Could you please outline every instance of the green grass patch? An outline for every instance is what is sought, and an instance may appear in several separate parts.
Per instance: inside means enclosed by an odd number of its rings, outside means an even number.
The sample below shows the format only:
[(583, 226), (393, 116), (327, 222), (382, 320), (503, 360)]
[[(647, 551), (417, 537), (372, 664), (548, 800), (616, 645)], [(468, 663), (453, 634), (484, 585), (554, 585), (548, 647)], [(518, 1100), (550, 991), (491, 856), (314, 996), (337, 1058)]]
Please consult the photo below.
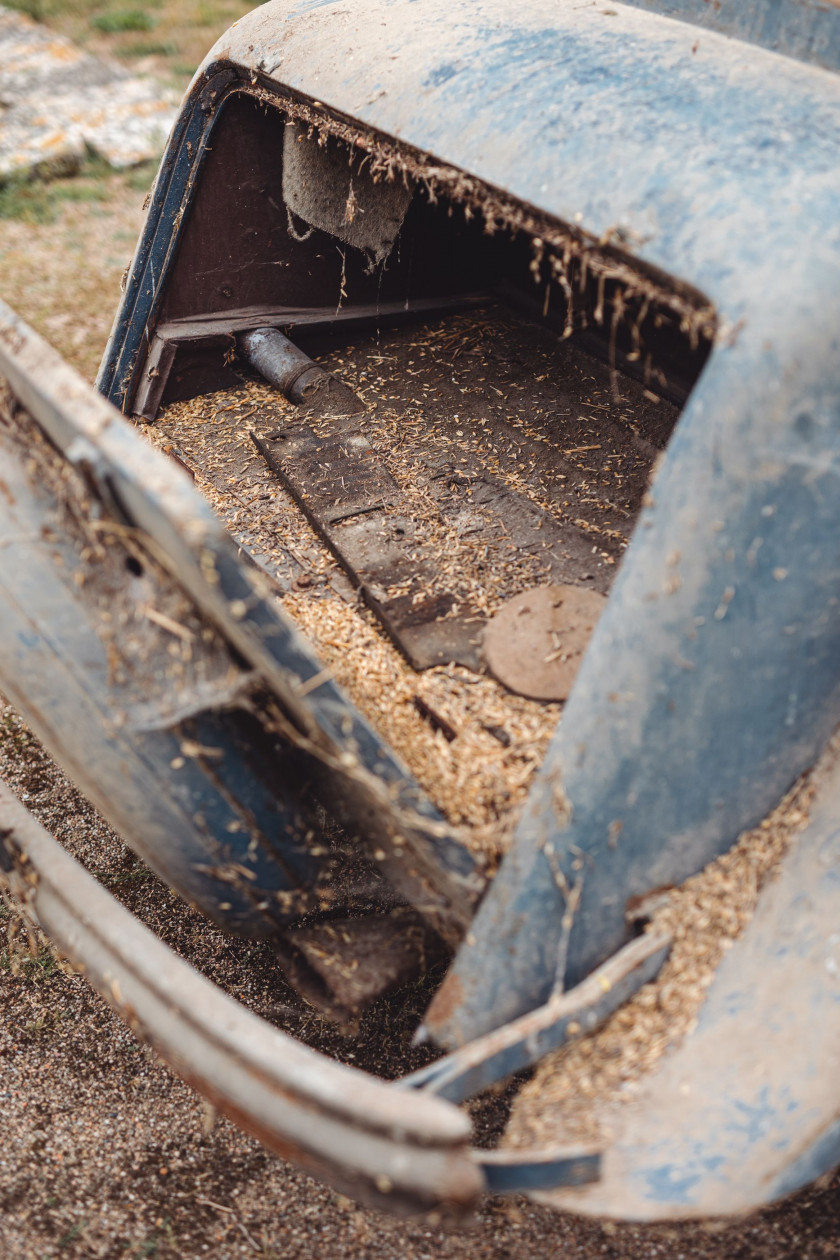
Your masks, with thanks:
[(26, 14), (37, 21), (49, 23), (52, 19), (66, 17), (77, 18), (81, 15), (94, 10), (102, 0), (4, 0), (5, 6)]
[(148, 15), (147, 9), (160, 8), (166, 2), (170, 7), (174, 0), (146, 0), (142, 9), (137, 7), (127, 8), (122, 0), (122, 4), (99, 0), (4, 0), (5, 6), (27, 14), (35, 20), (48, 23), (65, 17), (75, 21), (87, 19), (96, 30), (106, 34), (118, 34), (127, 31), (151, 30), (156, 21)]
[(125, 1260), (151, 1260), (159, 1255), (159, 1249), (162, 1243), (173, 1251), (177, 1249), (177, 1242), (171, 1224), (171, 1219), (167, 1216), (160, 1225), (156, 1225), (151, 1231), (146, 1238), (134, 1244), (130, 1244), (126, 1252), (124, 1252)]
[(141, 31), (151, 31), (156, 24), (155, 19), (144, 10), (138, 9), (116, 9), (97, 14), (90, 19), (90, 23), (96, 30), (106, 34), (116, 34)]
[(151, 56), (158, 56), (169, 57), (178, 54), (179, 50), (178, 45), (168, 40), (168, 42), (140, 42), (134, 43), (122, 49), (122, 56), (130, 58), (137, 58)]
[(89, 1222), (86, 1220), (80, 1223), (74, 1223), (58, 1241), (56, 1245), (60, 1250), (64, 1250), (80, 1237)]
[(50, 947), (44, 947), (36, 953), (30, 953), (25, 935), (17, 938), (13, 947), (0, 949), (0, 971), (24, 976), (30, 980), (50, 980), (58, 974), (64, 974), (61, 964)]
[(125, 172), (125, 182), (127, 187), (134, 191), (142, 192), (150, 189), (159, 163), (155, 160), (141, 163)]
[(43, 21), (46, 16), (47, 4), (42, 0), (6, 0), (6, 4), (10, 8), (27, 15), (37, 21)]
[(0, 184), (0, 220), (16, 219), (27, 223), (41, 225), (54, 222), (62, 205), (73, 202), (100, 202), (107, 199), (108, 193), (104, 178), (112, 173), (108, 164), (96, 155), (90, 155), (73, 171), (64, 170), (57, 172), (44, 171), (11, 176)]
[(106, 887), (112, 887), (122, 884), (151, 882), (154, 878), (152, 872), (144, 867), (139, 867), (133, 870), (126, 872), (113, 873), (109, 871), (99, 871), (93, 872)]
[(216, 27), (220, 33), (235, 20), (236, 14), (229, 3), (210, 3), (204, 2), (197, 5), (195, 12), (196, 24), (207, 27)]

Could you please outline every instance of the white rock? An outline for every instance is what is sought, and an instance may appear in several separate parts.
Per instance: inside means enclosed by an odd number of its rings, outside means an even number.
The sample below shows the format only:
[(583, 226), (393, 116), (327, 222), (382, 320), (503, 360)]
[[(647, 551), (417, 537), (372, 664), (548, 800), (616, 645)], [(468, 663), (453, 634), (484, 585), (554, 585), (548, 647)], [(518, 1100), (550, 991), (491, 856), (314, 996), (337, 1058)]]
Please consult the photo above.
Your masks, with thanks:
[(149, 77), (133, 77), (118, 63), (84, 53), (69, 41), (23, 15), (0, 7), (0, 178), (41, 166), (74, 168), (90, 148), (116, 167), (125, 167), (159, 156), (177, 113), (177, 96)]

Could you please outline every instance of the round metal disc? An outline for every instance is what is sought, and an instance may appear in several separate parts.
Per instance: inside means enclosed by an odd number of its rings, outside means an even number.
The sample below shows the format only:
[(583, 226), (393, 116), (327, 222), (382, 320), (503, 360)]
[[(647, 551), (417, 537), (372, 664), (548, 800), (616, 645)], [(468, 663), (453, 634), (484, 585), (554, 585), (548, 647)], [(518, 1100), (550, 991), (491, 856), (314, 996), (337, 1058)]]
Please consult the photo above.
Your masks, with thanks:
[(508, 689), (529, 698), (550, 701), (565, 700), (568, 696), (590, 636), (606, 602), (605, 597), (593, 591), (570, 585), (551, 585), (530, 590), (512, 598), (492, 618), (485, 631), (483, 646), (485, 661), (492, 674)]

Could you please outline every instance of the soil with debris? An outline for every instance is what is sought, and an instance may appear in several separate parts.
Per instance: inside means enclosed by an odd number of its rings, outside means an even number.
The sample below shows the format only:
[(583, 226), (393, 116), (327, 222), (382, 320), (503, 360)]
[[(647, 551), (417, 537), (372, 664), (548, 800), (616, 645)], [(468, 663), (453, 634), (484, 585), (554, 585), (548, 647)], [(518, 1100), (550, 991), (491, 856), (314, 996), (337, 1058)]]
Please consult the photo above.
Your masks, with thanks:
[[(835, 1179), (738, 1224), (626, 1226), (583, 1220), (534, 1206), (521, 1198), (485, 1198), (471, 1231), (446, 1231), (422, 1221), (401, 1222), (355, 1205), (274, 1157), (223, 1119), (215, 1120), (197, 1096), (139, 1044), (81, 977), (67, 973), (46, 946), (30, 946), (20, 933), (0, 951), (0, 1116), (4, 1141), (0, 1161), (0, 1254), (13, 1260), (116, 1258), (264, 1257), (268, 1260), (318, 1260), (329, 1255), (372, 1260), (543, 1260), (549, 1254), (573, 1260), (681, 1260), (779, 1260), (791, 1256), (812, 1260), (836, 1256), (840, 1231), (840, 1181)], [(176, 950), (265, 1017), (324, 1051), (386, 1076), (420, 1065), (422, 1052), (407, 1049), (411, 1026), (428, 997), (421, 989), (409, 995), (403, 1006), (381, 1005), (364, 1020), (356, 1040), (344, 1041), (285, 986), (269, 946), (228, 938), (182, 904), (141, 865), (52, 763), (14, 712), (5, 704), (0, 711), (0, 772), (32, 812), (119, 897)], [(7, 930), (15, 925), (8, 909), (0, 908)]]

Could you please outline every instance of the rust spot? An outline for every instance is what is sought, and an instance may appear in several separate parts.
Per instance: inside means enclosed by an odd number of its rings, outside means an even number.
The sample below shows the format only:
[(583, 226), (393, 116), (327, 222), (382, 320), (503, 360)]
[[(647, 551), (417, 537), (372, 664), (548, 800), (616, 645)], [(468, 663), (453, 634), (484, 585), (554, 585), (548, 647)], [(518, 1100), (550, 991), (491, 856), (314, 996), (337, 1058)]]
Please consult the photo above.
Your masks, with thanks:
[(491, 673), (508, 689), (524, 696), (543, 701), (561, 701), (568, 697), (590, 637), (606, 602), (605, 598), (595, 591), (568, 584), (553, 584), (522, 592), (504, 603), (488, 624), (483, 641), (484, 656)]
[(654, 913), (667, 903), (674, 888), (670, 883), (650, 889), (644, 893), (632, 896), (626, 900), (625, 916), (627, 923), (636, 923), (650, 920)]
[(424, 1022), (432, 1029), (448, 1023), (464, 1001), (464, 994), (463, 985), (459, 977), (450, 972), (446, 977), (428, 1009)]

